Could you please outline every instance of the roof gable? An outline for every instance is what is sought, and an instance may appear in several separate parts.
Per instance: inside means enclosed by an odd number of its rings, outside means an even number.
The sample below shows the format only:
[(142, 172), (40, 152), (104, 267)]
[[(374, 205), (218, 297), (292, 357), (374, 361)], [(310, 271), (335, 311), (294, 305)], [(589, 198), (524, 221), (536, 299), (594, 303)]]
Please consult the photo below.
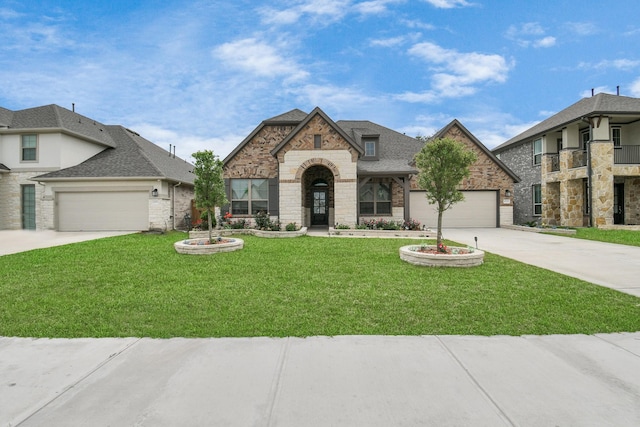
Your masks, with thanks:
[(323, 120), (345, 140), (349, 146), (355, 150), (360, 155), (364, 154), (364, 150), (354, 142), (353, 138), (350, 136), (317, 106), (312, 112), (307, 115), (305, 119), (298, 124), (298, 126), (273, 149), (271, 150), (271, 154), (275, 157), (282, 148), (283, 148), (299, 133), (318, 115)]
[(456, 118), (435, 134), (432, 139), (443, 138), (455, 132), (456, 128), (462, 133), (485, 155), (494, 163), (499, 167), (511, 178), (516, 182), (520, 182), (520, 178), (489, 150), (484, 145), (481, 141), (480, 141), (464, 126)]

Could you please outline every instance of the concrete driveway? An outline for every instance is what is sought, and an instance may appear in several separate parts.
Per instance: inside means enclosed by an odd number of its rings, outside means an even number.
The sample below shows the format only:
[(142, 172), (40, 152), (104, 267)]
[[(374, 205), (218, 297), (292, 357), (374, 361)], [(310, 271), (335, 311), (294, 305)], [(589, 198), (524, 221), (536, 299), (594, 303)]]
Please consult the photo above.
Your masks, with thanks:
[(60, 232), (49, 230), (38, 231), (32, 230), (0, 230), (0, 256), (36, 249), (69, 244), (84, 241), (127, 234), (131, 234), (133, 232)]
[(598, 242), (553, 235), (500, 228), (460, 228), (456, 229), (443, 229), (443, 238), (475, 247), (475, 237), (477, 237), (478, 248), (496, 254), (550, 270), (640, 297), (640, 247)]

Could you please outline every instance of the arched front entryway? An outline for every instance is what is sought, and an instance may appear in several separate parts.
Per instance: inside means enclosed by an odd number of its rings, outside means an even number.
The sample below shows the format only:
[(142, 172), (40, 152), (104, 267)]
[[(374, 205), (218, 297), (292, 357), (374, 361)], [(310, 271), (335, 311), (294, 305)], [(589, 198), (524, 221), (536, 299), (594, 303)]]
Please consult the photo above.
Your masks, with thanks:
[(320, 165), (315, 165), (308, 168), (304, 173), (302, 178), (303, 194), (303, 206), (305, 214), (305, 226), (327, 226), (333, 223), (334, 211), (334, 175), (327, 167)]

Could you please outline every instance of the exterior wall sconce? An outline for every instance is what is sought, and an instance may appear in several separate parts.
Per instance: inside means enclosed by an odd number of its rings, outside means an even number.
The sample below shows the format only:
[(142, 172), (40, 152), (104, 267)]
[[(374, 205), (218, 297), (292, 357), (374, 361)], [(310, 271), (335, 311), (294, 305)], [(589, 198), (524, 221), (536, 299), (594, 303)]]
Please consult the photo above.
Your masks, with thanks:
[(507, 197), (511, 197), (511, 191), (507, 189), (505, 192), (505, 196)]
[(151, 193), (153, 197), (158, 197), (158, 189), (153, 189)]

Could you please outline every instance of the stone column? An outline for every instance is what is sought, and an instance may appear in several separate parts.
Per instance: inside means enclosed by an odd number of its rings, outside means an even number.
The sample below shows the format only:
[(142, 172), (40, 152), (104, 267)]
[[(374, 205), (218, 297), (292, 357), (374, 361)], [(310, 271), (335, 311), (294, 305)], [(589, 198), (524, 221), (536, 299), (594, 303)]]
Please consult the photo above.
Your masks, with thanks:
[(591, 193), (592, 197), (591, 205), (593, 222), (592, 226), (599, 227), (603, 225), (613, 225), (613, 186), (614, 182), (613, 167), (613, 143), (609, 141), (595, 141), (591, 143), (591, 157), (592, 177), (591, 181), (592, 189)]

